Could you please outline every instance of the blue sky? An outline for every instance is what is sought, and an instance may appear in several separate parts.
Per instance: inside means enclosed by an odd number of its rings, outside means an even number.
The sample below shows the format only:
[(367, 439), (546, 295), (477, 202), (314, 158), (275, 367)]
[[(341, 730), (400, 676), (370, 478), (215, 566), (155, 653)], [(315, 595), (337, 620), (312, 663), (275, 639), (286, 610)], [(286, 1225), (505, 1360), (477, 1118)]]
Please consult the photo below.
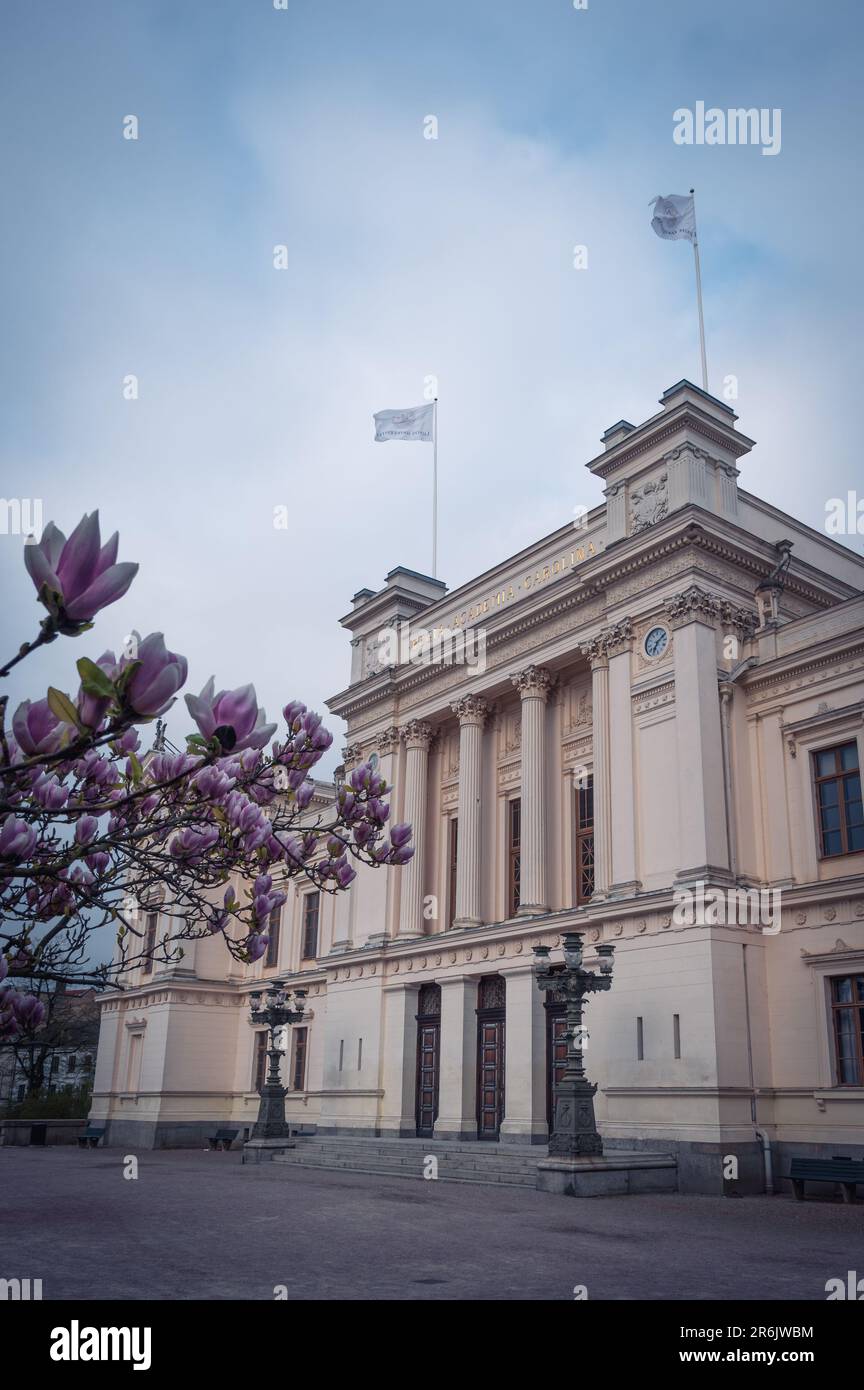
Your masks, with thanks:
[[(74, 659), (157, 628), (190, 660), (190, 688), (254, 680), (269, 714), (295, 695), (317, 706), (347, 682), (349, 646), (336, 621), (360, 586), (378, 587), (394, 564), (429, 569), (430, 450), (421, 445), (372, 444), (371, 412), (420, 402), (427, 375), (440, 379), (440, 575), (454, 588), (601, 499), (584, 467), (608, 424), (653, 414), (662, 391), (683, 376), (699, 381), (691, 251), (685, 243), (664, 243), (650, 232), (650, 198), (696, 186), (712, 388), (737, 375), (739, 424), (759, 445), (743, 464), (742, 485), (821, 527), (827, 499), (863, 483), (855, 442), (862, 287), (860, 5), (738, 0), (711, 6), (686, 0), (593, 0), (580, 12), (567, 0), (443, 0), (430, 4), (293, 0), (280, 12), (267, 0), (63, 4), (5, 1), (2, 18), (0, 113), (3, 147), (3, 496), (42, 497), (46, 516), (68, 531), (94, 505), (142, 571), (126, 598), (102, 615), (92, 636), (43, 651), (9, 684), (12, 700), (71, 684)], [(782, 152), (767, 158), (755, 147), (675, 146), (672, 111), (697, 103), (782, 109)], [(5, 650), (33, 633), (38, 618), (16, 538), (0, 536)], [(273, 508), (285, 504), (296, 519), (289, 533), (273, 530)], [(139, 117), (140, 139), (121, 138), (125, 115)], [(573, 270), (573, 245), (588, 246), (588, 270)], [(139, 376), (139, 400), (123, 400), (126, 374)], [(273, 269), (273, 246), (287, 246), (288, 269)], [(423, 139), (424, 117), (437, 116), (439, 139)]]

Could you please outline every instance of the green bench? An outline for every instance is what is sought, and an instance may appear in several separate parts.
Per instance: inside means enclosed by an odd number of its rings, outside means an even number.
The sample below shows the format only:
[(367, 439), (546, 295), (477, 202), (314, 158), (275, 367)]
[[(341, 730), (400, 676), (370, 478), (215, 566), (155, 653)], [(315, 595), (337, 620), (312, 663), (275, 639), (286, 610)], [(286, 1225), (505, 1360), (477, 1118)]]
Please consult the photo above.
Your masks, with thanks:
[(100, 1140), (104, 1137), (105, 1131), (105, 1127), (99, 1127), (88, 1124), (83, 1134), (79, 1135), (77, 1140), (79, 1147), (86, 1148), (94, 1148), (98, 1147)]
[(839, 1183), (842, 1188), (844, 1201), (854, 1203), (856, 1182), (864, 1184), (864, 1161), (841, 1157), (826, 1159), (796, 1158), (792, 1157), (789, 1174), (796, 1200), (804, 1200), (804, 1182), (814, 1182)]
[(240, 1130), (223, 1128), (217, 1130), (215, 1134), (209, 1138), (209, 1142), (211, 1149), (223, 1151), (230, 1148)]

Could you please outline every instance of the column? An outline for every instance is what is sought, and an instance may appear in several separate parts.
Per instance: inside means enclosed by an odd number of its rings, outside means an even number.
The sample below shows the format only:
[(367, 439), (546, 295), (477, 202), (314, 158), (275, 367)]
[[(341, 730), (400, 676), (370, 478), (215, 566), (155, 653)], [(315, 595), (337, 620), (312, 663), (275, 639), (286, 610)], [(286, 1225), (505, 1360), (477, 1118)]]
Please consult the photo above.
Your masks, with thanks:
[(730, 880), (725, 814), (723, 759), (717, 661), (717, 642), (715, 624), (721, 612), (721, 600), (695, 585), (666, 601), (665, 607), (674, 635), (675, 710), (678, 769), (679, 842), (677, 882)]
[[(405, 868), (392, 868), (378, 875), (383, 881), (383, 887), (377, 896), (379, 931), (369, 936), (369, 944), (379, 944), (397, 935), (399, 928), (400, 898), (400, 881)], [(379, 757), (378, 773), (384, 777), (391, 791), (387, 793), (385, 799), (392, 804), (394, 800), (394, 789), (399, 787), (403, 779), (400, 769), (401, 739), (399, 728), (389, 726), (377, 735), (376, 744)]]
[(420, 984), (401, 982), (386, 984), (383, 989), (382, 1087), (384, 1094), (381, 1102), (380, 1127), (382, 1135), (401, 1137), (413, 1136), (416, 1130), (415, 1103), (417, 1029), (416, 1017)]
[(456, 912), (454, 928), (475, 927), (481, 925), (480, 902), (481, 835), (481, 791), (483, 730), (489, 707), (482, 698), (470, 695), (452, 704), (451, 708), (458, 718), (460, 727), (456, 890)]
[(532, 915), (548, 911), (545, 863), (545, 782), (546, 761), (545, 738), (545, 715), (547, 696), (553, 680), (550, 671), (532, 665), (511, 678), (521, 697), (521, 887), (519, 915)]
[(544, 1143), (549, 1136), (546, 1118), (546, 1093), (547, 1071), (545, 1014), (543, 1004), (544, 997), (537, 985), (533, 963), (500, 970), (506, 981), (505, 1075), (505, 1115), (501, 1125), (500, 1137), (501, 1143)]
[(439, 1085), (439, 1111), (434, 1128), (434, 1138), (445, 1140), (477, 1139), (477, 1020), (476, 1016), (478, 976), (470, 976), (445, 976), (436, 981), (441, 986), (441, 1019)]
[(611, 811), (609, 713), (609, 665), (602, 637), (597, 637), (584, 650), (589, 658), (592, 672), (592, 726), (595, 883), (592, 902), (603, 901), (608, 895), (611, 879)]
[[(762, 789), (759, 801), (765, 832), (766, 861), (765, 876), (770, 885), (788, 886), (794, 882), (789, 829), (790, 814), (785, 810), (799, 805), (798, 792), (787, 787), (785, 747), (782, 728), (783, 711), (772, 711), (757, 718), (757, 735), (759, 739), (759, 769)], [(772, 798), (777, 798), (776, 806), (771, 805)]]
[(611, 897), (631, 896), (642, 887), (637, 875), (635, 805), (634, 745), (631, 688), (631, 663), (632, 629), (630, 620), (625, 618), (606, 630), (605, 643), (609, 664), (609, 770), (610, 806), (615, 808), (611, 821), (611, 883), (609, 891)]
[(428, 753), (433, 734), (431, 726), (423, 721), (411, 720), (400, 732), (406, 747), (406, 775), (403, 819), (412, 826), (415, 853), (412, 859), (400, 869), (400, 913), (397, 938), (414, 938), (423, 935), (424, 849), (427, 793)]

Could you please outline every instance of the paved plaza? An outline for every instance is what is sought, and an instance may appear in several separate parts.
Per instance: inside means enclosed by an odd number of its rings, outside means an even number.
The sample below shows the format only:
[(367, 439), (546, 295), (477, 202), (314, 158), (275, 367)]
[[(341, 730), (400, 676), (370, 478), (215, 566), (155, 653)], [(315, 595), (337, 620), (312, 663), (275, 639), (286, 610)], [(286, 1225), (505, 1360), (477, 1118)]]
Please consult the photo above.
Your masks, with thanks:
[(380, 1300), (571, 1300), (577, 1284), (594, 1300), (825, 1299), (825, 1281), (864, 1268), (864, 1209), (826, 1201), (666, 1195), (578, 1200), (533, 1191), (261, 1165), (243, 1167), (237, 1152), (157, 1151), (138, 1155), (138, 1179), (125, 1179), (123, 1150), (0, 1149), (3, 1230), (0, 1277), (42, 1278), (44, 1299), (273, 1299), (276, 1286), (285, 1286), (288, 1299)]

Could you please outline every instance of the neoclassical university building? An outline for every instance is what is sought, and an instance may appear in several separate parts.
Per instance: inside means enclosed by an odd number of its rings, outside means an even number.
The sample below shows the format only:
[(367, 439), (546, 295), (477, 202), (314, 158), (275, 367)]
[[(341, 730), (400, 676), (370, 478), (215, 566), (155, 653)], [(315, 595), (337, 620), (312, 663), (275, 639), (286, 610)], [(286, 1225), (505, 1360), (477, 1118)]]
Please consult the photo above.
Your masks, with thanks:
[[(864, 557), (739, 488), (739, 461), (753, 448), (728, 405), (683, 380), (662, 395), (659, 411), (638, 427), (619, 420), (587, 466), (604, 484), (605, 503), (449, 594), (443, 583), (404, 568), (392, 569), (381, 590), (360, 589), (341, 625), (351, 634), (350, 682), (328, 705), (347, 722), (346, 768), (371, 758), (394, 787), (393, 819), (413, 824), (416, 856), (404, 869), (362, 869), (348, 892), (332, 897), (295, 884), (266, 958), (252, 968), (232, 963), (219, 940), (189, 942), (180, 966), (154, 965), (104, 1001), (91, 1120), (108, 1126), (108, 1142), (144, 1146), (199, 1144), (220, 1125), (250, 1130), (264, 1073), (265, 1032), (250, 1019), (248, 993), (270, 979), (309, 990), (306, 1016), (292, 1030), (282, 1066), (289, 1118), (308, 1132), (543, 1145), (548, 1135), (551, 1084), (565, 1052), (563, 1008), (537, 988), (531, 947), (545, 943), (559, 961), (562, 932), (582, 931), (590, 967), (599, 943), (615, 944), (613, 988), (590, 1002), (585, 1057), (604, 1146), (675, 1153), (683, 1190), (719, 1191), (723, 1156), (736, 1155), (745, 1190), (783, 1176), (790, 1153), (864, 1156), (864, 848), (860, 772), (864, 748)], [(325, 815), (333, 790), (320, 783), (313, 809)]]

